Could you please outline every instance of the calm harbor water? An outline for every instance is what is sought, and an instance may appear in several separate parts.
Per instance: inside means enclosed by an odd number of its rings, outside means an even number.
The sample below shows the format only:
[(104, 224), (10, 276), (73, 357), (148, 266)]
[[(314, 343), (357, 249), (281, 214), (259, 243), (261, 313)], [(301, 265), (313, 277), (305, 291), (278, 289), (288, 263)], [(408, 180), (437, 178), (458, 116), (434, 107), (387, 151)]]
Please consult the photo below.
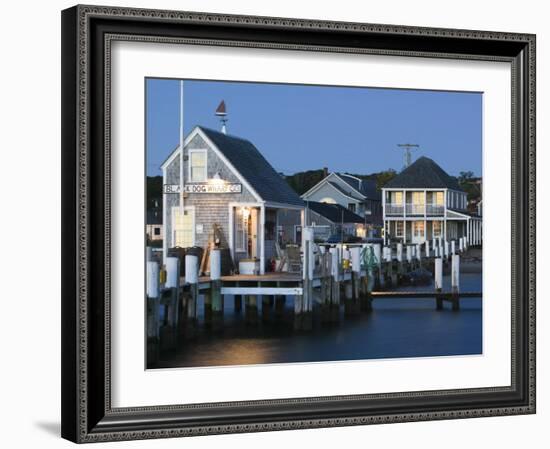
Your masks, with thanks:
[[(202, 323), (203, 309), (199, 310), (202, 329), (196, 339), (182, 343), (176, 352), (162, 353), (157, 368), (187, 367), (329, 361), (478, 354), (482, 354), (482, 301), (477, 298), (465, 298), (460, 301), (460, 311), (452, 312), (448, 303), (443, 311), (435, 311), (435, 299), (374, 299), (372, 313), (362, 313), (359, 317), (346, 318), (342, 315), (339, 323), (328, 326), (321, 326), (314, 310), (314, 329), (309, 332), (294, 332), (292, 328), (293, 302), (290, 297), (287, 301), (283, 320), (261, 323), (261, 313), (259, 326), (247, 326), (244, 322), (244, 305), (242, 314), (235, 314), (233, 310), (233, 297), (228, 297), (225, 302), (224, 329), (221, 334), (212, 335), (203, 329)], [(461, 274), (461, 291), (482, 291), (481, 274)], [(403, 287), (397, 290), (431, 290), (433, 286)], [(444, 291), (450, 291), (450, 276), (444, 276)]]

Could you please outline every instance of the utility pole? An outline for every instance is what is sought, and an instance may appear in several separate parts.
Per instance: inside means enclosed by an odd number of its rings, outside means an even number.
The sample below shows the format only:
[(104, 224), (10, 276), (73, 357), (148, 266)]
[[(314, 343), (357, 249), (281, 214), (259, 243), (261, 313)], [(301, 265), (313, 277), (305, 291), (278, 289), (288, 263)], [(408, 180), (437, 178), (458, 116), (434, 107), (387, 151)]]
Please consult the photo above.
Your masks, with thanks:
[(398, 144), (397, 146), (404, 149), (404, 164), (403, 169), (404, 169), (411, 165), (411, 149), (416, 148), (420, 147), (419, 146), (418, 144), (414, 144), (407, 143), (403, 144)]

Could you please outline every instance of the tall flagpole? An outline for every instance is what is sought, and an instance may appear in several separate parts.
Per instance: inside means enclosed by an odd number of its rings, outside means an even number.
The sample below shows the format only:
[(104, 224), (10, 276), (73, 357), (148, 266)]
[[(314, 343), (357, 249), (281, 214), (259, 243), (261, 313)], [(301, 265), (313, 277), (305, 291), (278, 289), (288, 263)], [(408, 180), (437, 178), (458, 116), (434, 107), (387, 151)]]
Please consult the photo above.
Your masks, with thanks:
[(180, 153), (180, 211), (181, 223), (183, 223), (184, 209), (184, 155), (183, 146), (184, 142), (183, 113), (183, 79), (180, 82), (180, 127), (179, 131)]

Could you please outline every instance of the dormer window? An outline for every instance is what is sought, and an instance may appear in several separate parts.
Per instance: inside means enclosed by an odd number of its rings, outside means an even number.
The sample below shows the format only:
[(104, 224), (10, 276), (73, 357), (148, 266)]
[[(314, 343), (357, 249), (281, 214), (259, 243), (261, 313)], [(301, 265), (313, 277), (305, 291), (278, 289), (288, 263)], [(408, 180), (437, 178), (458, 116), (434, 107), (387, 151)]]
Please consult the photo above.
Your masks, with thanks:
[(207, 150), (189, 150), (189, 178), (190, 182), (206, 182), (207, 178)]

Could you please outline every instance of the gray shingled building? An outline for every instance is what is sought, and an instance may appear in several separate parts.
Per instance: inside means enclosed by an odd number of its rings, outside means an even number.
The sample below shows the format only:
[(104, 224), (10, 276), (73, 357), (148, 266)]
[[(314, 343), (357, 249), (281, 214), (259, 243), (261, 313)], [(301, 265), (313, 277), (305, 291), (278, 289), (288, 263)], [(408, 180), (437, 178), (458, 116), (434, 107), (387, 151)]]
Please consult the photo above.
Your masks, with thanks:
[[(275, 240), (285, 241), (285, 229), (289, 229), (286, 234), (292, 234), (290, 230), (303, 225), (304, 213), (304, 203), (250, 141), (206, 128), (197, 126), (186, 137), (183, 147), (183, 170), (180, 171), (180, 145), (175, 149), (162, 165), (164, 190), (163, 219), (165, 231), (164, 254), (172, 247), (208, 246), (214, 225), (218, 226), (222, 233), (222, 238), (229, 248), (235, 264), (242, 259), (258, 259), (261, 273), (265, 271), (266, 261), (275, 255)], [(181, 175), (183, 175), (184, 194), (180, 193)]]

